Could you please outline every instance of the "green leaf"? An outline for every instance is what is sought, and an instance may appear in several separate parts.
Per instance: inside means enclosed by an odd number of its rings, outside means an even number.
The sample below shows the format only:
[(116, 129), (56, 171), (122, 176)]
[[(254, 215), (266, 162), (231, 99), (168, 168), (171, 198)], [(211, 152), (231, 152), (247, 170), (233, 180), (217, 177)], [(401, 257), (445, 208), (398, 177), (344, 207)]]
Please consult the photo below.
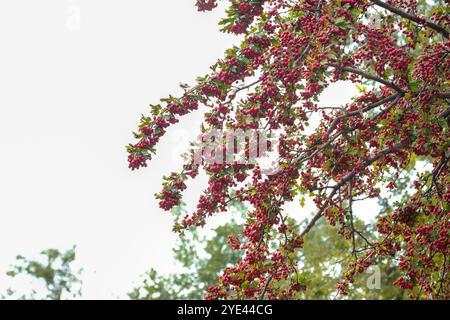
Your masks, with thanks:
[(303, 208), (305, 207), (305, 197), (301, 197), (299, 201), (300, 206)]

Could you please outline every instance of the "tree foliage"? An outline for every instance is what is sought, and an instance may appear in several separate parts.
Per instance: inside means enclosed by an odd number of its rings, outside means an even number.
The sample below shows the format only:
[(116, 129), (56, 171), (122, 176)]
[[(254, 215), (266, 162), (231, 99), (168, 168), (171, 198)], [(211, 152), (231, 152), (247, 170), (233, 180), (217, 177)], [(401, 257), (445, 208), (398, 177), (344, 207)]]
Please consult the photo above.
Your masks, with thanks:
[[(160, 300), (175, 299), (202, 299), (207, 288), (215, 283), (221, 271), (228, 265), (236, 263), (242, 255), (242, 251), (238, 250), (233, 250), (227, 243), (230, 235), (242, 233), (241, 226), (234, 220), (228, 223), (215, 228), (210, 236), (203, 236), (199, 234), (198, 230), (194, 230), (185, 236), (178, 239), (177, 246), (173, 249), (174, 255), (174, 259), (185, 272), (163, 275), (158, 274), (156, 270), (152, 269), (145, 274), (143, 279), (143, 283), (128, 294), (131, 299), (147, 300), (162, 299)], [(186, 212), (183, 205), (171, 210), (178, 219)], [(242, 212), (244, 208), (240, 205), (232, 202), (229, 206)]]
[[(308, 280), (301, 277), (297, 269), (301, 267), (298, 252), (304, 251), (308, 234), (324, 219), (337, 228), (340, 236), (351, 241), (338, 289), (340, 295), (348, 294), (357, 276), (381, 261), (390, 261), (396, 264), (401, 275), (393, 282), (413, 299), (447, 299), (449, 294), (448, 272), (450, 199), (448, 166), (449, 160), (449, 80), (450, 76), (449, 1), (355, 0), (232, 0), (221, 24), (222, 31), (243, 35), (242, 43), (227, 50), (224, 57), (212, 66), (210, 74), (198, 78), (194, 86), (183, 85), (184, 95), (161, 99), (161, 104), (152, 106), (150, 115), (143, 116), (135, 136), (139, 141), (128, 146), (130, 168), (135, 169), (145, 166), (156, 151), (156, 145), (171, 125), (177, 123), (180, 117), (202, 106), (206, 111), (201, 130), (260, 129), (280, 132), (277, 164), (280, 169), (274, 174), (265, 174), (257, 163), (213, 163), (208, 153), (199, 164), (193, 155), (180, 171), (165, 177), (162, 192), (157, 195), (161, 208), (168, 210), (180, 204), (187, 180), (196, 178), (201, 168), (209, 177), (208, 188), (201, 196), (196, 210), (174, 226), (174, 230), (181, 233), (193, 227), (205, 226), (210, 215), (227, 210), (228, 200), (238, 201), (249, 205), (242, 233), (228, 241), (232, 249), (244, 251), (242, 259), (232, 266), (225, 267), (216, 284), (208, 289), (207, 298), (285, 299), (301, 297)], [(404, 187), (411, 191), (394, 203), (392, 209), (380, 213), (375, 225), (376, 237), (370, 238), (357, 226), (353, 203), (379, 197), (381, 191), (394, 194)], [(340, 80), (353, 81), (361, 93), (346, 105), (323, 107), (317, 103), (324, 89)], [(302, 228), (288, 223), (288, 214), (281, 208), (296, 197), (312, 197), (316, 207), (315, 216)], [(430, 163), (431, 170), (420, 170), (403, 186), (399, 178), (417, 167), (418, 160)], [(218, 2), (214, 0), (197, 0), (199, 11), (213, 10)], [(227, 148), (222, 144), (219, 153)]]
[(16, 259), (16, 263), (7, 274), (10, 277), (24, 278), (31, 282), (36, 281), (43, 283), (45, 290), (39, 292), (39, 286), (34, 282), (32, 291), (27, 293), (20, 293), (20, 290), (8, 290), (6, 298), (14, 297), (18, 299), (34, 300), (39, 299), (58, 300), (72, 298), (76, 298), (81, 296), (81, 281), (79, 277), (81, 270), (74, 270), (72, 265), (76, 258), (75, 246), (67, 251), (62, 252), (56, 249), (49, 249), (42, 251), (40, 259), (33, 260), (20, 255)]
[[(203, 299), (207, 288), (214, 284), (224, 267), (235, 264), (243, 254), (242, 250), (233, 250), (227, 243), (229, 235), (240, 231), (241, 226), (234, 220), (215, 229), (211, 236), (205, 237), (200, 237), (195, 229), (185, 237), (180, 237), (174, 252), (174, 260), (182, 266), (185, 272), (162, 275), (152, 269), (144, 275), (142, 283), (128, 294), (131, 299), (142, 300)], [(340, 278), (340, 266), (346, 254), (351, 247), (351, 241), (345, 239), (339, 235), (337, 228), (328, 224), (325, 220), (321, 220), (313, 230), (305, 236), (305, 244), (302, 251), (298, 252), (299, 270), (299, 277), (305, 285), (304, 290), (299, 294), (299, 298), (306, 299), (320, 300), (342, 298), (336, 295), (336, 287)], [(374, 269), (357, 278), (346, 298), (353, 299), (404, 299), (404, 292), (392, 284), (399, 275), (399, 271), (391, 261), (380, 261)], [(374, 232), (369, 230), (362, 221), (357, 220), (356, 224), (367, 232), (369, 238), (374, 237)], [(307, 220), (300, 224), (305, 225)], [(289, 285), (285, 283), (281, 285)]]
[[(174, 259), (187, 271), (166, 275), (159, 275), (156, 270), (152, 269), (144, 275), (143, 283), (133, 290), (129, 295), (130, 299), (149, 300), (159, 299), (163, 300), (172, 299), (203, 299), (207, 287), (214, 285), (220, 273), (227, 265), (236, 263), (240, 257), (240, 251), (234, 251), (227, 245), (227, 241), (230, 234), (234, 233), (240, 226), (233, 222), (214, 229), (213, 236), (208, 239), (201, 237), (194, 231), (191, 237), (182, 237), (174, 251)], [(198, 255), (201, 251), (202, 256)]]

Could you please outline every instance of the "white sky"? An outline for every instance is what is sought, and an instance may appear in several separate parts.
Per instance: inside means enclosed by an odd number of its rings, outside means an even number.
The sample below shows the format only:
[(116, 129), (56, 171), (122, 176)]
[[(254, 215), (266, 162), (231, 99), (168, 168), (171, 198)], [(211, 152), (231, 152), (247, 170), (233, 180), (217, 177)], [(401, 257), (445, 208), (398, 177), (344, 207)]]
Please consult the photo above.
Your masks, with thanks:
[[(153, 194), (161, 190), (161, 176), (179, 168), (176, 155), (182, 151), (186, 137), (195, 133), (200, 123), (200, 113), (188, 116), (161, 141), (158, 154), (147, 169), (132, 173), (127, 167), (125, 145), (133, 141), (131, 131), (136, 129), (140, 114), (148, 112), (148, 105), (167, 95), (179, 93), (178, 83), (182, 82), (193, 83), (196, 76), (203, 75), (228, 46), (239, 41), (237, 37), (218, 33), (217, 21), (223, 14), (223, 8), (207, 14), (196, 13), (193, 0), (168, 0), (160, 1), (138, 0), (40, 0), (0, 1), (0, 232), (0, 293), (9, 283), (4, 274), (17, 254), (33, 255), (48, 247), (67, 248), (77, 244), (78, 263), (84, 268), (84, 299), (124, 298), (140, 275), (151, 266), (162, 272), (174, 271), (171, 249), (177, 237), (171, 232), (172, 217), (159, 209)], [(323, 99), (326, 104), (336, 106), (347, 101), (356, 91), (353, 85), (341, 83), (327, 90)], [(205, 181), (191, 183), (192, 188), (187, 197), (188, 206), (192, 209)], [(76, 15), (79, 10), (80, 24), (78, 29)]]

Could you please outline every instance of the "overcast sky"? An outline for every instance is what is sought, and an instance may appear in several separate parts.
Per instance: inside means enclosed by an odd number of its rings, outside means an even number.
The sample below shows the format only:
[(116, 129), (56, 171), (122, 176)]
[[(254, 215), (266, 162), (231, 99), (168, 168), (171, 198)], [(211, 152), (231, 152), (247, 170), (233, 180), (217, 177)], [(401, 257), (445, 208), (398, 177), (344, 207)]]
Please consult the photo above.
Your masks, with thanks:
[[(0, 226), (0, 293), (9, 283), (4, 274), (17, 254), (32, 255), (48, 247), (67, 248), (77, 244), (78, 262), (84, 269), (84, 297), (98, 299), (119, 297), (124, 298), (140, 275), (151, 266), (162, 272), (174, 271), (171, 249), (177, 237), (171, 232), (172, 218), (160, 209), (152, 194), (160, 191), (162, 175), (179, 169), (178, 156), (187, 142), (187, 137), (198, 131), (201, 115), (200, 111), (187, 117), (162, 140), (158, 154), (147, 169), (132, 173), (127, 167), (125, 145), (133, 141), (131, 131), (135, 129), (141, 113), (147, 113), (149, 104), (158, 102), (158, 98), (179, 93), (179, 82), (193, 83), (196, 76), (205, 74), (212, 63), (231, 45), (240, 39), (218, 32), (217, 22), (224, 8), (207, 14), (196, 13), (193, 0), (127, 0), (6, 0), (0, 2)], [(323, 104), (337, 106), (349, 100), (356, 90), (352, 84), (340, 83), (327, 90), (323, 98)], [(201, 190), (205, 185), (205, 179), (200, 179), (187, 194), (188, 207), (193, 208)]]

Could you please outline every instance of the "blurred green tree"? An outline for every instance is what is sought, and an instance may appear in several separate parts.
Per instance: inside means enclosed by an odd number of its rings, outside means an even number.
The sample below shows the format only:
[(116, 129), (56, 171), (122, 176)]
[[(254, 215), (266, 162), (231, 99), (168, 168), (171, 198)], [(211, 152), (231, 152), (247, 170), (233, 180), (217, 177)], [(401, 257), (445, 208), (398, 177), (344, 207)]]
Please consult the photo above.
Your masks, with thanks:
[[(40, 253), (40, 258), (36, 260), (30, 259), (20, 255), (16, 259), (16, 263), (11, 270), (7, 272), (7, 275), (14, 278), (23, 278), (32, 283), (32, 287), (31, 292), (21, 293), (16, 289), (8, 289), (6, 293), (2, 298), (5, 299), (18, 299), (27, 300), (44, 299), (51, 300), (72, 299), (81, 297), (82, 287), (82, 283), (79, 277), (82, 271), (81, 269), (74, 269), (72, 265), (76, 258), (76, 248), (75, 247), (63, 252), (56, 249), (46, 249)], [(43, 290), (39, 290), (40, 285), (42, 285)]]

